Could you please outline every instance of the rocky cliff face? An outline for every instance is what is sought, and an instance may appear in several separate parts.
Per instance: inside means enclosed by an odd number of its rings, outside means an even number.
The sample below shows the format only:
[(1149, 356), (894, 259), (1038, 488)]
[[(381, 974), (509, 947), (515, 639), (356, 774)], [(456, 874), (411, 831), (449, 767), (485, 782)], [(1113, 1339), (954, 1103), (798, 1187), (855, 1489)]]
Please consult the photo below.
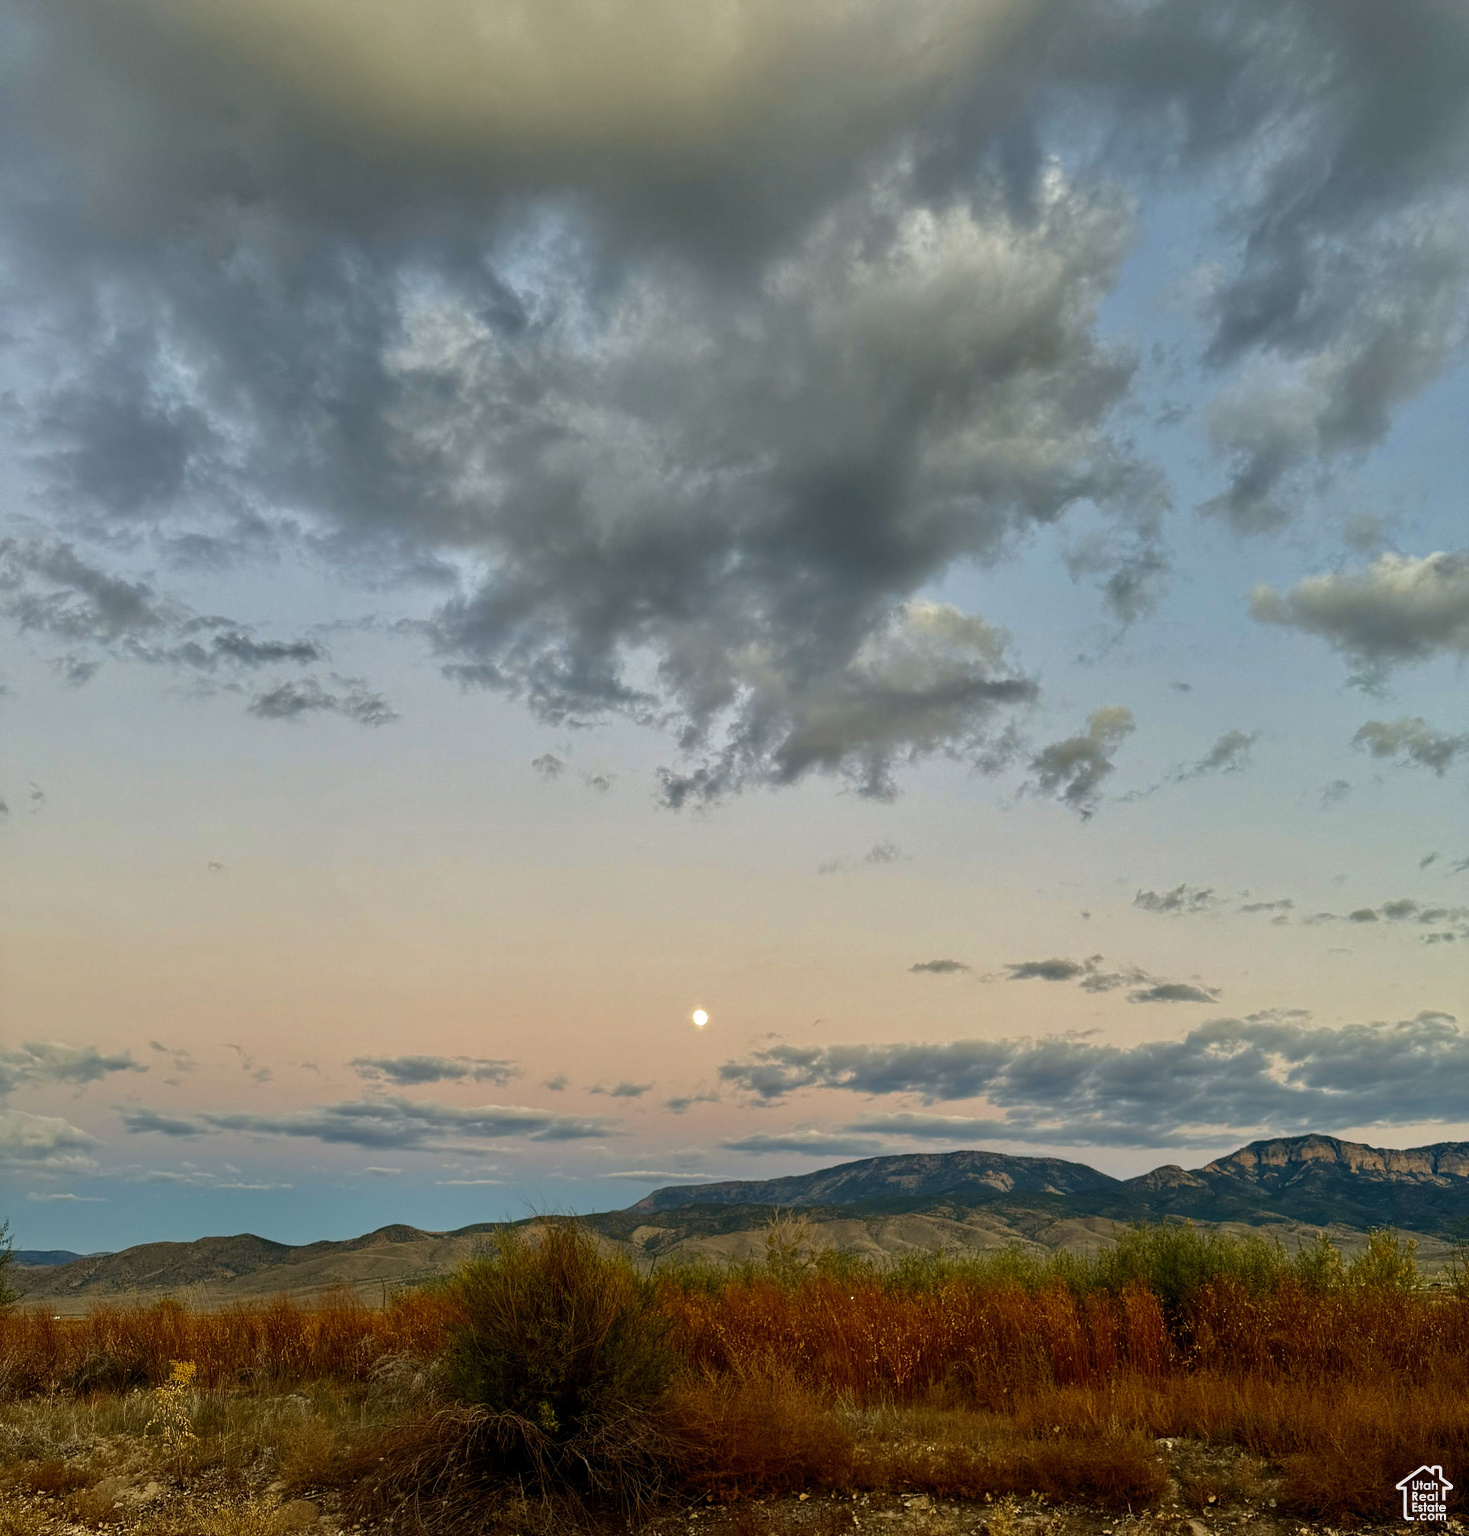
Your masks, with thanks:
[(1255, 1142), (1205, 1167), (1203, 1174), (1249, 1181), (1264, 1186), (1275, 1186), (1311, 1175), (1345, 1176), (1364, 1181), (1430, 1184), (1445, 1187), (1469, 1184), (1469, 1143), (1451, 1142), (1404, 1150), (1376, 1147), (1318, 1135)]

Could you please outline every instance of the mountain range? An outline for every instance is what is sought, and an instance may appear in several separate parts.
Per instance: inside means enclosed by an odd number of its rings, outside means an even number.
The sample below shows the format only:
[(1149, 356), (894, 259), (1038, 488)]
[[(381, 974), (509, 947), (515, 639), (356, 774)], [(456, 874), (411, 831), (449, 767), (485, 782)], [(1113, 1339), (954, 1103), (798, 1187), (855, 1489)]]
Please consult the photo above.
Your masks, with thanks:
[[(1404, 1150), (1379, 1148), (1320, 1135), (1260, 1140), (1193, 1171), (1169, 1164), (1132, 1179), (1116, 1179), (1082, 1163), (977, 1150), (870, 1158), (796, 1176), (660, 1188), (626, 1209), (582, 1218), (610, 1244), (642, 1258), (697, 1257), (736, 1259), (759, 1254), (772, 1213), (797, 1210), (808, 1219), (813, 1240), (879, 1258), (913, 1248), (984, 1249), (1015, 1242), (1033, 1251), (1100, 1246), (1127, 1222), (1186, 1219), (1232, 1231), (1268, 1228), (1290, 1243), (1327, 1229), (1349, 1252), (1372, 1227), (1386, 1226), (1419, 1235), (1430, 1267), (1469, 1232), (1469, 1143), (1444, 1143)], [(348, 1241), (289, 1246), (248, 1234), (142, 1246), (83, 1258), (55, 1253), (16, 1254), (8, 1278), (24, 1297), (72, 1312), (101, 1299), (183, 1294), (210, 1305), (283, 1291), (308, 1293), (346, 1284), (371, 1295), (451, 1270), (479, 1249), (496, 1224), (478, 1223), (450, 1232), (429, 1232), (396, 1223)]]

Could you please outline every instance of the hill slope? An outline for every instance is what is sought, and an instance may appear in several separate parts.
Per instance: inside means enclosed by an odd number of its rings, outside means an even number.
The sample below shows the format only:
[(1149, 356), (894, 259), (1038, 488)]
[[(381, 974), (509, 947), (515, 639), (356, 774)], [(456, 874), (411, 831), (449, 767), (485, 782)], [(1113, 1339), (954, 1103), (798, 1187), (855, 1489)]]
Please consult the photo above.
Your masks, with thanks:
[(732, 1181), (657, 1189), (629, 1209), (652, 1212), (693, 1204), (768, 1204), (788, 1207), (847, 1204), (894, 1198), (925, 1199), (971, 1192), (984, 1196), (1019, 1193), (1077, 1194), (1119, 1190), (1121, 1182), (1086, 1165), (1053, 1158), (1016, 1157), (982, 1151), (963, 1151), (940, 1154), (917, 1154), (870, 1158), (807, 1174), (760, 1181)]
[[(1008, 1156), (979, 1150), (866, 1159), (798, 1176), (658, 1189), (628, 1209), (586, 1217), (587, 1224), (613, 1246), (648, 1259), (672, 1256), (742, 1259), (762, 1253), (766, 1224), (775, 1209), (799, 1209), (810, 1218), (817, 1242), (878, 1258), (916, 1249), (971, 1251), (1016, 1244), (1033, 1251), (1099, 1246), (1128, 1221), (1186, 1218), (1235, 1231), (1268, 1226), (1288, 1242), (1328, 1228), (1350, 1251), (1371, 1226), (1390, 1226), (1425, 1236), (1421, 1256), (1433, 1266), (1449, 1252), (1445, 1239), (1469, 1227), (1469, 1143), (1445, 1143), (1400, 1151), (1310, 1135), (1257, 1141), (1194, 1171), (1171, 1164), (1125, 1181), (1063, 1159)], [(44, 1301), (58, 1311), (78, 1311), (97, 1301), (182, 1293), (207, 1306), (284, 1291), (308, 1293), (346, 1284), (376, 1297), (394, 1286), (448, 1272), (474, 1253), (494, 1224), (481, 1223), (442, 1233), (393, 1224), (349, 1241), (290, 1246), (249, 1234), (147, 1245), (59, 1264), (10, 1266), (9, 1279), (27, 1300)]]

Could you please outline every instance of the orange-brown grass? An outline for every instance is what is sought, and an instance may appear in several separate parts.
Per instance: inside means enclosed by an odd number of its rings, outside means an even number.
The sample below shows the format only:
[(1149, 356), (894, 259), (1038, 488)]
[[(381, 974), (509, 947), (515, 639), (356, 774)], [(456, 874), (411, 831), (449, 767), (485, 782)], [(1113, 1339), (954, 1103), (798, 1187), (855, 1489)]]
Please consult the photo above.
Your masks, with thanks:
[[(665, 1276), (657, 1280), (657, 1305), (683, 1370), (672, 1390), (680, 1482), (715, 1497), (766, 1496), (803, 1488), (909, 1489), (957, 1496), (1036, 1491), (1139, 1506), (1156, 1498), (1165, 1476), (1153, 1440), (1176, 1435), (1235, 1446), (1278, 1467), (1283, 1506), (1328, 1517), (1389, 1514), (1394, 1482), (1421, 1462), (1439, 1463), (1456, 1484), (1469, 1475), (1469, 1296), (1429, 1293), (1388, 1274), (1382, 1283), (1282, 1266), (1261, 1276), (1245, 1267), (1197, 1279), (1069, 1272), (1061, 1265), (1024, 1274), (973, 1266), (896, 1276), (839, 1267)], [(83, 1320), (55, 1320), (39, 1309), (0, 1312), (0, 1380), (8, 1394), (114, 1389), (164, 1383), (176, 1359), (195, 1362), (199, 1387), (369, 1381), (388, 1358), (437, 1356), (462, 1315), (452, 1291), (405, 1293), (381, 1312), (344, 1297), (308, 1308), (284, 1300), (202, 1314), (174, 1305), (99, 1309)], [(941, 1433), (913, 1429), (923, 1414), (947, 1414)], [(337, 1454), (325, 1443), (309, 1458), (324, 1466)], [(448, 1431), (440, 1418), (426, 1444)]]
[(194, 1361), (198, 1386), (285, 1385), (314, 1380), (364, 1381), (386, 1355), (432, 1355), (442, 1344), (449, 1307), (445, 1299), (426, 1291), (394, 1299), (385, 1310), (373, 1310), (346, 1296), (305, 1308), (285, 1298), (210, 1312), (191, 1311), (169, 1300), (152, 1306), (99, 1307), (82, 1319), (55, 1319), (41, 1307), (0, 1310), (0, 1388), (7, 1396), (54, 1391), (122, 1390), (134, 1386), (157, 1386), (168, 1379), (174, 1361)]

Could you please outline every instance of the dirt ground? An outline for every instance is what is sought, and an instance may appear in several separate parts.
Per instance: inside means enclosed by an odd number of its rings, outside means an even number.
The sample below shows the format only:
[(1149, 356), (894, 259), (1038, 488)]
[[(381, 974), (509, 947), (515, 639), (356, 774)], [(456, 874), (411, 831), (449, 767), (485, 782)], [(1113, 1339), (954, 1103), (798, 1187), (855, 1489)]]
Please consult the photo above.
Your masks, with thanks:
[[(1403, 1529), (1393, 1489), (1384, 1489), (1382, 1521), (1338, 1527), (1282, 1515), (1273, 1505), (1271, 1469), (1232, 1450), (1183, 1441), (1160, 1441), (1157, 1445), (1171, 1472), (1167, 1493), (1154, 1509), (1122, 1512), (1077, 1504), (1054, 1504), (1040, 1496), (962, 1502), (919, 1495), (813, 1493), (776, 1500), (719, 1505), (709, 1501), (667, 1508), (642, 1526), (643, 1536), (1218, 1536), (1238, 1532), (1261, 1536), (1367, 1536)], [(114, 1441), (71, 1446), (68, 1454), (11, 1461), (0, 1469), (0, 1536), (89, 1536), (100, 1531), (130, 1536), (390, 1536), (388, 1524), (354, 1523), (343, 1515), (340, 1491), (291, 1489), (264, 1464), (248, 1468), (213, 1467), (179, 1479), (164, 1472), (135, 1444), (121, 1437)], [(594, 1528), (542, 1503), (510, 1499), (488, 1510), (482, 1529), (500, 1536), (551, 1536)], [(634, 1528), (613, 1520), (601, 1529), (625, 1535)], [(1444, 1528), (1458, 1534), (1464, 1529), (1452, 1516)]]

